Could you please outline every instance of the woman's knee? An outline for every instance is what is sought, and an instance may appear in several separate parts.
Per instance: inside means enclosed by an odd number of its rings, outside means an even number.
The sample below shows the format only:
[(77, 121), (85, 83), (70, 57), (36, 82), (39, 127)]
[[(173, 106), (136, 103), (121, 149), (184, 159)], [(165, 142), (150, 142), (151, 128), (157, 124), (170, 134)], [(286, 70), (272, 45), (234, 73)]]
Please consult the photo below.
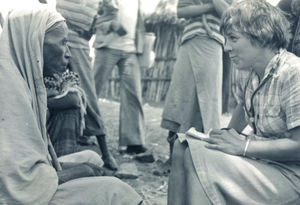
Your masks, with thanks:
[(86, 162), (88, 162), (94, 164), (98, 166), (102, 166), (103, 164), (103, 162), (99, 154), (94, 151), (90, 150), (86, 150), (82, 151), (83, 153), (86, 157)]
[(86, 162), (91, 163), (97, 166), (102, 166), (103, 164), (103, 162), (100, 156), (100, 155), (95, 152), (91, 150), (85, 150), (78, 152), (63, 156), (59, 158), (59, 161), (62, 162), (71, 162), (82, 163)]
[(115, 191), (118, 190), (123, 190), (125, 192), (130, 192), (135, 193), (135, 190), (129, 185), (125, 182), (121, 180), (118, 178), (111, 176), (103, 176), (105, 177), (100, 177), (101, 181), (102, 184), (106, 184), (108, 188), (109, 187), (112, 188), (110, 189)]
[(187, 148), (184, 153), (184, 168), (187, 173), (192, 172), (190, 171), (195, 171), (193, 162), (190, 150), (191, 149)]
[(104, 176), (106, 177), (102, 177), (102, 180), (106, 182), (104, 183), (108, 183), (112, 186), (121, 186), (119, 185), (124, 183), (124, 182), (118, 178), (111, 176)]

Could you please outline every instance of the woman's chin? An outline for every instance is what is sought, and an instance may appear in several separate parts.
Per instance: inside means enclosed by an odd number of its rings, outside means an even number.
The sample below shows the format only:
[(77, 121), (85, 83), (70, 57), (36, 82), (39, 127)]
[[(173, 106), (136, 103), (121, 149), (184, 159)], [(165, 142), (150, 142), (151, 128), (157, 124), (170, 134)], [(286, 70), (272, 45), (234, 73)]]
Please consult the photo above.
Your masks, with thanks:
[(233, 67), (238, 70), (245, 71), (249, 71), (250, 69), (250, 65), (249, 67), (244, 65), (245, 64), (238, 63), (234, 63), (233, 61)]

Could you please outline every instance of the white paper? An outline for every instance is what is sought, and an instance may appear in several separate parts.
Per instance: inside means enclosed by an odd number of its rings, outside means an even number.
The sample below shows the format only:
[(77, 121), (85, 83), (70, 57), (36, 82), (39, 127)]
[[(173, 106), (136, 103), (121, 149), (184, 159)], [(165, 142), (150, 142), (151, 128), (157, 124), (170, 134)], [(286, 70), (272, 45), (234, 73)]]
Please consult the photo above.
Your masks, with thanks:
[(209, 138), (209, 135), (198, 131), (193, 127), (191, 127), (185, 134), (188, 136), (201, 140), (206, 139), (204, 138)]

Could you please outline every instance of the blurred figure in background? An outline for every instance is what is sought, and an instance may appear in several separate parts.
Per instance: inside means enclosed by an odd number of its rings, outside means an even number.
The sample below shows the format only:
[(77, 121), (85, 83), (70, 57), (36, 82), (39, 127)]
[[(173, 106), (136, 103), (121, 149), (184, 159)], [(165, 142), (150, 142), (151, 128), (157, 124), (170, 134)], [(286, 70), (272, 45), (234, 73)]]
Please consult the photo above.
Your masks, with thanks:
[(145, 142), (145, 131), (144, 116), (142, 104), (141, 73), (136, 54), (135, 38), (136, 32), (136, 27), (138, 19), (139, 5), (139, 0), (104, 0), (102, 6), (102, 10), (96, 22), (96, 38), (94, 44), (95, 52), (94, 73), (97, 95), (99, 96), (112, 71), (115, 66), (118, 66), (120, 78), (120, 103), (119, 138), (119, 149), (122, 153), (124, 151), (130, 153), (142, 153), (146, 151)]
[(277, 6), (283, 11), (285, 12), (285, 14), (291, 25), (291, 30), (292, 38), (290, 42), (289, 47), (286, 49), (291, 52), (292, 52), (298, 56), (300, 56), (300, 1), (298, 0), (281, 0), (278, 4)]
[(4, 21), (4, 18), (2, 13), (0, 10), (0, 34), (1, 34)]

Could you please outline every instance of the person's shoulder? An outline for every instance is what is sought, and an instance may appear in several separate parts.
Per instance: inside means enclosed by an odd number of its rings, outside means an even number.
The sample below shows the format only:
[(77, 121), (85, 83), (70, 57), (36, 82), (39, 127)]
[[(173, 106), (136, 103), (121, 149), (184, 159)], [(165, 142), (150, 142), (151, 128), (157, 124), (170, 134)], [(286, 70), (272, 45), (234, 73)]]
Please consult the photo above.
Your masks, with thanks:
[(286, 51), (283, 61), (283, 62), (280, 67), (278, 73), (280, 77), (281, 75), (281, 79), (285, 79), (289, 78), (290, 80), (290, 77), (295, 76), (293, 77), (299, 76), (300, 78), (300, 57), (299, 57), (294, 54), (290, 52)]
[(286, 57), (285, 64), (287, 64), (287, 68), (285, 69), (294, 70), (296, 68), (300, 69), (300, 57), (297, 56), (293, 53), (286, 51)]

